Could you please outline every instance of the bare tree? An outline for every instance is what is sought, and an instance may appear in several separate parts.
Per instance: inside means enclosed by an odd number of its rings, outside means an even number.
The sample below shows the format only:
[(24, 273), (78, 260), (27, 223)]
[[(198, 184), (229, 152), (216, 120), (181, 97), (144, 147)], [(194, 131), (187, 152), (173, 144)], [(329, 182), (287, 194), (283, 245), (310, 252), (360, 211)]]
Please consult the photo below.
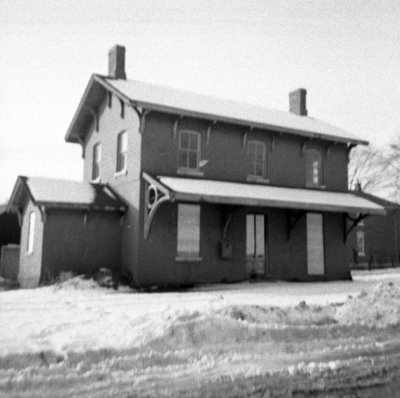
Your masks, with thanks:
[(351, 151), (348, 171), (349, 177), (349, 189), (357, 189), (357, 188), (370, 193), (376, 193), (382, 190), (386, 184), (386, 179), (382, 179), (382, 174), (384, 170), (384, 165), (385, 163), (383, 153), (380, 149), (370, 145), (371, 146), (358, 146)]
[(350, 154), (349, 171), (349, 189), (358, 189), (381, 197), (390, 200), (400, 202), (400, 136), (391, 144), (381, 149), (373, 145), (367, 146), (359, 146), (353, 149)]
[(383, 154), (384, 164), (383, 163), (384, 169), (382, 175), (382, 177), (386, 179), (390, 176), (390, 184), (387, 188), (387, 197), (393, 201), (400, 202), (400, 136), (396, 137)]

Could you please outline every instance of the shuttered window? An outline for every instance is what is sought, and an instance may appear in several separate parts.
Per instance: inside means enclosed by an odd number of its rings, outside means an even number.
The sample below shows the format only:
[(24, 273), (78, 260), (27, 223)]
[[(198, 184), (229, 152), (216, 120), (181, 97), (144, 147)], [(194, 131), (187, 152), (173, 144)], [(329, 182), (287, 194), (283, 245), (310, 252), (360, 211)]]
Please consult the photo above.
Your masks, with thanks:
[(34, 244), (34, 240), (35, 224), (36, 216), (35, 212), (31, 212), (29, 216), (28, 234), (27, 245), (27, 252), (29, 253), (33, 253)]
[(200, 205), (178, 204), (178, 223), (177, 246), (177, 256), (182, 258), (193, 257), (200, 257)]
[(318, 186), (322, 185), (322, 159), (321, 152), (317, 150), (313, 149), (307, 149), (305, 155), (306, 159), (306, 186)]
[(120, 133), (117, 138), (117, 160), (116, 171), (119, 172), (125, 171), (127, 167), (128, 147), (128, 135), (126, 131), (121, 133)]
[(307, 244), (308, 266), (308, 275), (324, 275), (324, 248), (323, 225), (323, 217), (321, 214), (309, 213), (307, 215)]

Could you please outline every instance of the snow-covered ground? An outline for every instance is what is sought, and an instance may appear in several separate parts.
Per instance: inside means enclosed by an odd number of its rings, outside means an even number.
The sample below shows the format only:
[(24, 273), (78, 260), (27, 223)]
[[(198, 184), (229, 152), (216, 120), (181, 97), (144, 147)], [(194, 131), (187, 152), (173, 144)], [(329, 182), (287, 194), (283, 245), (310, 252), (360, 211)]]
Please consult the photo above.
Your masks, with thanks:
[(228, 395), (251, 396), (249, 388), (260, 386), (260, 397), (271, 391), (272, 396), (300, 395), (308, 391), (335, 391), (344, 377), (349, 388), (369, 387), (364, 391), (371, 391), (384, 380), (399, 376), (400, 337), (400, 270), (362, 271), (352, 273), (354, 282), (302, 283), (267, 282), (214, 285), (198, 287), (184, 292), (169, 292), (139, 293), (126, 288), (117, 291), (99, 287), (95, 281), (75, 278), (58, 285), (36, 289), (0, 291), (0, 395), (11, 396), (128, 396), (220, 396), (222, 390)]

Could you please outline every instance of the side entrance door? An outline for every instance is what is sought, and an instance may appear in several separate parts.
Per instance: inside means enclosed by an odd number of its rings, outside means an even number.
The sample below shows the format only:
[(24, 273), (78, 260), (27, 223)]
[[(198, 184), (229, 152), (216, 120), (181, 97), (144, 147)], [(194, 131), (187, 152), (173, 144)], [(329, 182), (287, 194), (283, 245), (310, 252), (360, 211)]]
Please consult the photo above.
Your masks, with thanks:
[(265, 277), (267, 268), (266, 243), (266, 216), (262, 214), (256, 214), (252, 213), (246, 215), (246, 272), (250, 278), (261, 278)]

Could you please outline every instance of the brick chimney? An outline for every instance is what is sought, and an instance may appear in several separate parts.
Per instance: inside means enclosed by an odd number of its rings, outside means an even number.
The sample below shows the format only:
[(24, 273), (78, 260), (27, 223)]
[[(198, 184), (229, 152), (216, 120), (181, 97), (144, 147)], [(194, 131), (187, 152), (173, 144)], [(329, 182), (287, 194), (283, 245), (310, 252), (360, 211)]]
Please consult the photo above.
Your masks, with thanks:
[(306, 96), (307, 92), (306, 89), (300, 88), (289, 93), (289, 98), (290, 112), (294, 113), (301, 116), (307, 116), (308, 113), (306, 107)]
[(108, 71), (108, 76), (117, 79), (122, 79), (126, 80), (125, 63), (125, 46), (116, 45), (110, 49), (108, 54), (109, 58)]

